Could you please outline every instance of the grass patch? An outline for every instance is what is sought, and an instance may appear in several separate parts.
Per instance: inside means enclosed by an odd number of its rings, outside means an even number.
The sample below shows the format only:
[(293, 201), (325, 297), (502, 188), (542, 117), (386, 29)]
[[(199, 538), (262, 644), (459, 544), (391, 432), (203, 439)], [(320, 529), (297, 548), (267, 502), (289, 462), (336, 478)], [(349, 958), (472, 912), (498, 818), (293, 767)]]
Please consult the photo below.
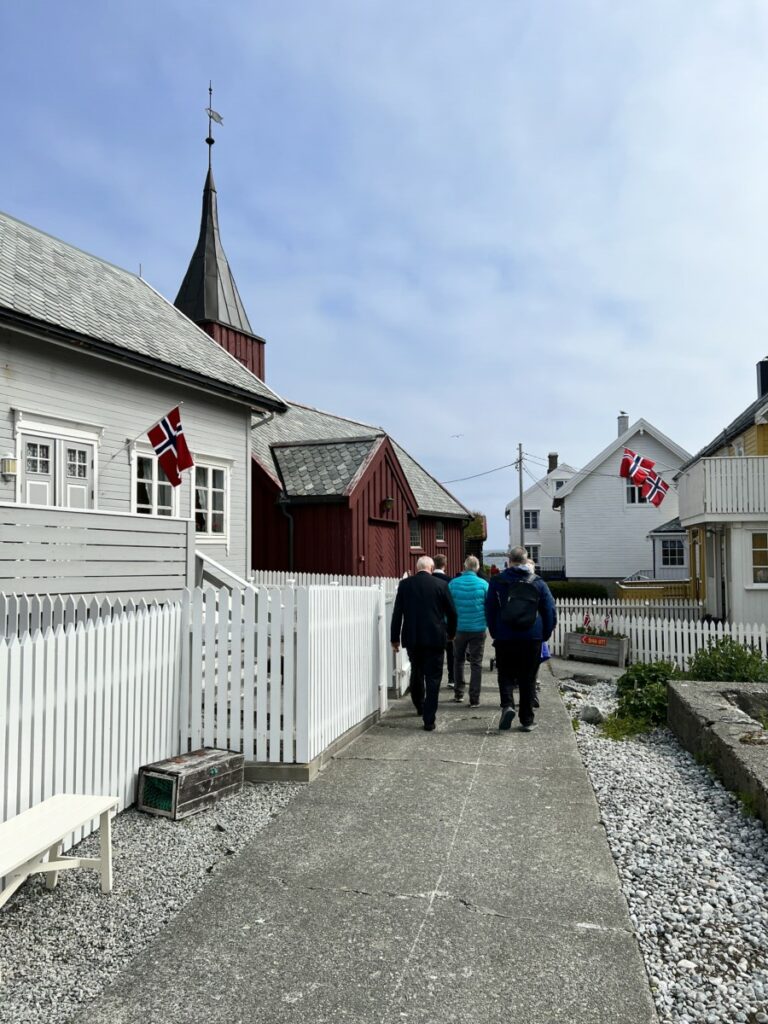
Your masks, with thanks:
[(571, 721), (573, 730), (574, 732), (578, 732), (580, 728), (580, 719), (577, 717), (572, 717)]
[(758, 817), (758, 802), (756, 797), (751, 793), (744, 791), (739, 791), (735, 794), (741, 806), (741, 811), (744, 816), (754, 818)]
[(622, 716), (615, 712), (606, 717), (599, 727), (606, 738), (616, 741), (621, 741), (646, 732), (655, 727), (654, 723), (649, 722), (646, 718), (640, 718), (632, 716)]

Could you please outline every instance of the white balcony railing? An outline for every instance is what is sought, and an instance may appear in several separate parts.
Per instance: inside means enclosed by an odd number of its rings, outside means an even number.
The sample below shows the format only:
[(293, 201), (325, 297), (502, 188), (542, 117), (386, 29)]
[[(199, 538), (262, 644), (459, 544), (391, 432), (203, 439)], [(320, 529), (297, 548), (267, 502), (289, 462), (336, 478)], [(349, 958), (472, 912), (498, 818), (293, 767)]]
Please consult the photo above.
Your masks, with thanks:
[(731, 457), (705, 458), (700, 460), (685, 471), (678, 482), (679, 516), (683, 525), (691, 525), (697, 522), (737, 519), (755, 519), (768, 517), (768, 457), (757, 456), (753, 457)]

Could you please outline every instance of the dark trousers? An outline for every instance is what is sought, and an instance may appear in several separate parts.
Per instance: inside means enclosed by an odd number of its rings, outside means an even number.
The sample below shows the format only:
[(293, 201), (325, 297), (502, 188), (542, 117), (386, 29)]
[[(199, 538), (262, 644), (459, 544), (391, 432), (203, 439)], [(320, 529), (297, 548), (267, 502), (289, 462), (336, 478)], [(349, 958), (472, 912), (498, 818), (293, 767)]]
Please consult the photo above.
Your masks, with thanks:
[(468, 650), (470, 665), (470, 677), (469, 690), (470, 700), (476, 700), (480, 697), (483, 656), (486, 636), (485, 631), (479, 632), (466, 632), (458, 631), (454, 641), (454, 686), (457, 697), (463, 695), (465, 686), (465, 658)]
[(444, 647), (410, 647), (407, 651), (411, 666), (410, 673), (410, 688), (411, 698), (416, 709), (422, 715), (426, 725), (432, 724), (435, 720), (438, 703), (440, 684), (442, 678)]
[(515, 685), (519, 685), (519, 719), (522, 725), (529, 725), (534, 721), (533, 700), (535, 693), (536, 677), (540, 663), (541, 640), (497, 640), (495, 644), (497, 672), (501, 707), (515, 707), (513, 689)]
[(454, 648), (454, 641), (448, 640), (445, 647), (446, 662), (445, 662), (448, 675), (448, 686), (452, 686), (453, 684)]

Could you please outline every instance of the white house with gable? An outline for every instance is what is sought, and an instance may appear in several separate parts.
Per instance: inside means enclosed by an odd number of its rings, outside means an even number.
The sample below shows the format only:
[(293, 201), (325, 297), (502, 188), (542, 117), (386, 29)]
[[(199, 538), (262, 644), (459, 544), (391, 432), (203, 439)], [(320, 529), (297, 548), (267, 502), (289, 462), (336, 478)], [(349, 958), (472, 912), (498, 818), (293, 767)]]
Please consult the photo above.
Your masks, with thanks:
[[(630, 426), (627, 415), (623, 413), (618, 418), (618, 436), (581, 470), (573, 475), (556, 494), (554, 503), (562, 512), (565, 571), (567, 578), (602, 583), (609, 585), (638, 573), (651, 573), (653, 565), (652, 531), (678, 515), (678, 500), (674, 478), (679, 469), (690, 457), (688, 453), (649, 422), (641, 418)], [(659, 507), (647, 502), (633, 483), (620, 475), (620, 465), (625, 447), (655, 462), (655, 470), (669, 486), (669, 491)]]
[[(563, 554), (560, 510), (553, 507), (553, 501), (565, 485), (577, 471), (571, 465), (558, 463), (558, 454), (553, 452), (548, 455), (548, 468), (546, 476), (534, 482), (523, 494), (523, 543), (541, 571), (546, 573), (561, 572), (563, 568)], [(505, 513), (509, 527), (509, 548), (520, 544), (520, 534), (519, 497), (506, 504)]]

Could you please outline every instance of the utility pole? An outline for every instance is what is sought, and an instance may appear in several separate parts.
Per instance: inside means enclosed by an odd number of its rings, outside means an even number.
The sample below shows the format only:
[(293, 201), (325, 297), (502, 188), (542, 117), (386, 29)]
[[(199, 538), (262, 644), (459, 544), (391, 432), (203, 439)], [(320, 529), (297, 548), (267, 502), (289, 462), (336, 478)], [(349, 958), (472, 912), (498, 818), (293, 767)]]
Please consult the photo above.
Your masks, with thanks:
[(518, 465), (519, 487), (519, 524), (520, 546), (524, 548), (524, 520), (523, 497), (523, 447), (521, 442), (518, 446)]

